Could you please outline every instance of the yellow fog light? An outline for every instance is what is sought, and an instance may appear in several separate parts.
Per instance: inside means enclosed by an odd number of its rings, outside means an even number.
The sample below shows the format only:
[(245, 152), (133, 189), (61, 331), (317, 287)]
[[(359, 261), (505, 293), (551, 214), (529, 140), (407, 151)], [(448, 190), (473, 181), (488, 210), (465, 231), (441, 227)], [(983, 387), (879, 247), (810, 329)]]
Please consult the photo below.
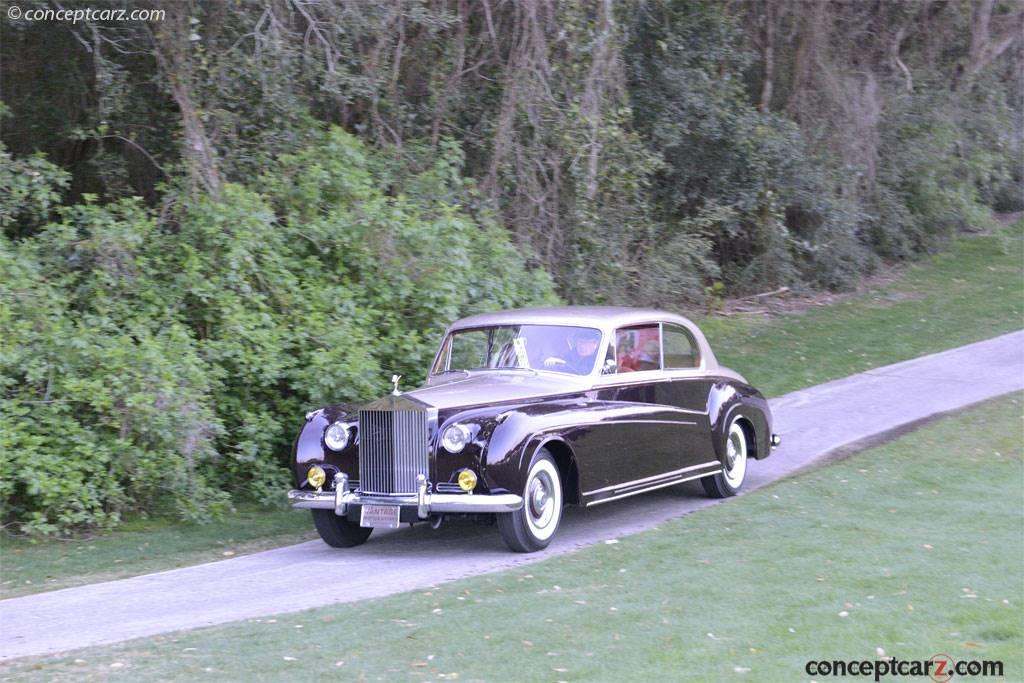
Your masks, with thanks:
[(471, 469), (463, 469), (458, 475), (458, 484), (464, 491), (471, 492), (475, 487), (477, 483), (477, 476)]
[(322, 467), (314, 466), (307, 471), (307, 479), (310, 485), (319, 490), (323, 485), (326, 479), (326, 473)]

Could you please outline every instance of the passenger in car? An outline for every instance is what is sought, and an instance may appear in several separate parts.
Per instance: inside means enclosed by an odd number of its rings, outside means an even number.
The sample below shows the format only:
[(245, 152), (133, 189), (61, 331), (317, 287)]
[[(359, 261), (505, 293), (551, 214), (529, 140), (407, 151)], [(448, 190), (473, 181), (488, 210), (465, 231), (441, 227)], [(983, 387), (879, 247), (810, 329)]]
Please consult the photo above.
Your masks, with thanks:
[(638, 355), (636, 359), (637, 371), (650, 370), (657, 370), (660, 366), (660, 348), (656, 340), (650, 339), (644, 345), (642, 350)]
[(617, 352), (617, 372), (621, 373), (628, 372), (633, 372), (638, 369), (634, 355), (630, 353), (628, 345), (624, 339), (620, 339), (620, 341)]

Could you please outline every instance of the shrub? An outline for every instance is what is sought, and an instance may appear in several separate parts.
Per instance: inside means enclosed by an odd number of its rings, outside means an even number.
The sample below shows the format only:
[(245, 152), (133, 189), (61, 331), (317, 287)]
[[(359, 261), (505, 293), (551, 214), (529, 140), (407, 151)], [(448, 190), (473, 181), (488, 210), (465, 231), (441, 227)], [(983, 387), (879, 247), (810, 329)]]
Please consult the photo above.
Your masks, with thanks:
[(464, 210), (457, 199), (464, 190), (456, 187), (461, 159), (450, 150), (427, 169), (405, 169), (407, 193), (389, 193), (386, 181), (397, 172), (392, 161), (339, 130), (331, 130), (313, 146), (288, 157), (258, 180), (263, 194), (238, 185), (226, 185), (222, 198), (178, 196), (176, 221), (163, 224), (136, 200), (70, 206), (34, 237), (0, 242), (0, 453), (0, 492), (3, 520), (36, 535), (115, 525), (125, 512), (168, 514), (201, 522), (226, 510), (235, 496), (277, 501), (288, 481), (289, 445), (305, 411), (323, 403), (365, 399), (383, 392), (393, 371), (404, 375), (406, 387), (420, 379), (445, 323), (468, 312), (554, 300), (548, 277), (527, 271), (497, 224)]

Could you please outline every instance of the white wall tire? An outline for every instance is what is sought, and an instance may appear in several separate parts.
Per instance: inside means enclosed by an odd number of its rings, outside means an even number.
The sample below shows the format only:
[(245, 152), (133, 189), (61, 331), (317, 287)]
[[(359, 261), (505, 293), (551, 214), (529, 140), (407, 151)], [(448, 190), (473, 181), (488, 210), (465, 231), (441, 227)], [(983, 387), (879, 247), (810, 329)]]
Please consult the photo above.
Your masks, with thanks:
[(561, 477), (553, 458), (547, 450), (541, 449), (535, 454), (528, 471), (523, 493), (524, 503), (522, 508), (516, 511), (497, 515), (498, 529), (507, 545), (516, 552), (535, 552), (548, 546), (558, 529), (563, 509), (563, 495)]
[(741, 488), (745, 479), (749, 454), (747, 434), (739, 418), (733, 418), (725, 435), (723, 470), (717, 474), (701, 479), (702, 484), (707, 494), (713, 497), (720, 498), (735, 496)]

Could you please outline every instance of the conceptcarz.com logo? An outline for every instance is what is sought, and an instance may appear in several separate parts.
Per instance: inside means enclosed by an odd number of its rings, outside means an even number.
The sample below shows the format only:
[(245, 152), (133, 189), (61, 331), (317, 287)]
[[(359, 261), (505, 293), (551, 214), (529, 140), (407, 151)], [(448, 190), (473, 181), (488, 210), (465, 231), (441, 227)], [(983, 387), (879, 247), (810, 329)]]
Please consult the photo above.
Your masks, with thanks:
[(955, 660), (946, 654), (937, 654), (928, 659), (920, 660), (902, 660), (892, 657), (875, 660), (810, 660), (805, 667), (805, 671), (809, 676), (836, 677), (864, 676), (873, 678), (876, 682), (886, 676), (913, 677), (926, 677), (937, 683), (944, 683), (956, 677), (1003, 677), (1004, 663), (998, 660)]

